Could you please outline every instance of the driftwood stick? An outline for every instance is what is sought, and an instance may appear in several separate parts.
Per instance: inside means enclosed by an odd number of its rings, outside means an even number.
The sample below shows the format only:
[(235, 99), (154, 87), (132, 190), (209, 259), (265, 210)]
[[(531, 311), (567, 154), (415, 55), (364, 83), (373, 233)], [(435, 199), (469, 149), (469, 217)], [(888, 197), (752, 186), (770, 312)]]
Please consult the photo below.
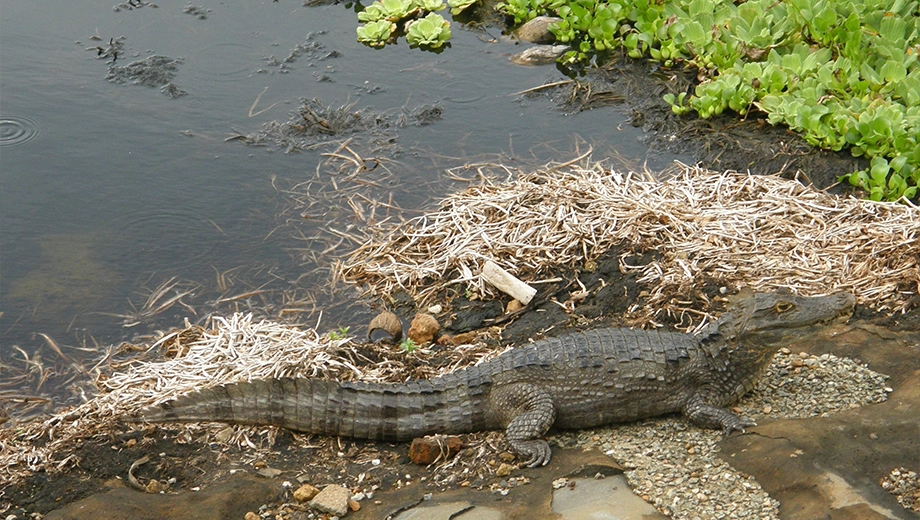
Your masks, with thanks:
[(532, 299), (536, 293), (536, 289), (522, 281), (503, 269), (492, 261), (487, 260), (483, 266), (481, 274), (482, 278), (500, 290), (516, 299), (526, 306)]

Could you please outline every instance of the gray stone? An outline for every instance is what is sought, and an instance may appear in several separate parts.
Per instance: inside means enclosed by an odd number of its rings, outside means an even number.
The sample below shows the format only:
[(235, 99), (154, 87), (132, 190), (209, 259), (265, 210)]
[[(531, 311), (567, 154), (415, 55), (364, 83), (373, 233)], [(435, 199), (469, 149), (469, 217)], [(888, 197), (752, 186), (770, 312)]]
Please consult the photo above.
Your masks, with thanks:
[(466, 501), (460, 501), (438, 504), (420, 505), (399, 513), (393, 520), (502, 520), (507, 517), (501, 512), (492, 508), (473, 505)]
[(668, 518), (661, 514), (652, 506), (634, 494), (623, 475), (615, 475), (601, 479), (586, 478), (576, 479), (569, 479), (569, 485), (553, 491), (552, 511), (560, 516), (560, 520), (664, 520)]
[(229, 477), (228, 481), (205, 488), (200, 491), (183, 491), (177, 494), (150, 494), (126, 488), (120, 488), (86, 498), (49, 513), (44, 518), (48, 520), (220, 520), (231, 518), (243, 518), (248, 511), (257, 511), (260, 505), (280, 499), (282, 488), (279, 482), (266, 480), (249, 475), (242, 474)]
[(348, 506), (348, 501), (351, 497), (351, 492), (347, 489), (338, 485), (328, 485), (309, 502), (310, 506), (322, 512), (328, 513), (339, 516), (343, 516), (349, 511)]
[(549, 30), (549, 26), (560, 21), (563, 19), (556, 17), (538, 16), (525, 23), (515, 31), (515, 34), (520, 40), (532, 43), (546, 44), (555, 42), (555, 37)]
[(512, 56), (509, 60), (514, 63), (520, 65), (528, 65), (532, 66), (552, 64), (560, 56), (572, 48), (566, 45), (539, 45), (527, 49), (519, 53)]

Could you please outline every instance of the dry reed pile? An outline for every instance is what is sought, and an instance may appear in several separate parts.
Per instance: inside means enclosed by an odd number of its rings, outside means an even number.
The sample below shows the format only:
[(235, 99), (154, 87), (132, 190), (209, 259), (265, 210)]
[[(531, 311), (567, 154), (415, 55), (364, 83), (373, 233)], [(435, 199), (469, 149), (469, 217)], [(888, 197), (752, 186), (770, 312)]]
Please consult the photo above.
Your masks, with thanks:
[(664, 182), (639, 174), (614, 172), (598, 165), (538, 171), (505, 183), (485, 183), (447, 197), (438, 210), (395, 227), (369, 230), (368, 236), (384, 237), (357, 248), (336, 270), (342, 279), (362, 284), (369, 294), (387, 294), (400, 287), (424, 302), (455, 283), (489, 297), (495, 293), (479, 276), (482, 264), (489, 259), (526, 281), (536, 282), (559, 268), (580, 267), (617, 245), (625, 245), (624, 258), (635, 251), (658, 250), (661, 259), (637, 268), (648, 295), (643, 304), (631, 310), (633, 323), (648, 323), (663, 312), (675, 317), (707, 310), (689, 308), (686, 301), (708, 283), (767, 290), (786, 288), (804, 295), (819, 295), (842, 289), (856, 293), (859, 302), (881, 310), (904, 311), (920, 290), (920, 212), (916, 206), (875, 202), (831, 195), (782, 178), (729, 172), (717, 173), (679, 164), (675, 176)]
[[(199, 389), (233, 382), (280, 377), (321, 377), (330, 379), (387, 382), (403, 381), (409, 378), (431, 377), (500, 354), (483, 346), (467, 345), (448, 353), (449, 361), (439, 368), (424, 365), (410, 371), (406, 358), (426, 355), (428, 351), (419, 349), (410, 354), (394, 346), (389, 352), (383, 346), (375, 352), (377, 358), (373, 362), (363, 357), (358, 344), (346, 338), (339, 339), (268, 320), (254, 320), (252, 314), (237, 313), (227, 318), (213, 317), (213, 330), (193, 326), (171, 332), (151, 346), (151, 350), (159, 348), (174, 357), (158, 362), (137, 361), (129, 363), (108, 377), (99, 377), (96, 382), (101, 394), (78, 407), (62, 412), (43, 422), (31, 422), (16, 428), (0, 429), (0, 491), (5, 481), (11, 483), (36, 471), (54, 472), (79, 463), (71, 452), (81, 440), (97, 436), (110, 438), (114, 428), (124, 428), (129, 425), (118, 423), (136, 416), (139, 410)], [(276, 428), (237, 428), (229, 442), (256, 447), (250, 438), (256, 432), (273, 437)], [(194, 431), (198, 426), (184, 425)]]

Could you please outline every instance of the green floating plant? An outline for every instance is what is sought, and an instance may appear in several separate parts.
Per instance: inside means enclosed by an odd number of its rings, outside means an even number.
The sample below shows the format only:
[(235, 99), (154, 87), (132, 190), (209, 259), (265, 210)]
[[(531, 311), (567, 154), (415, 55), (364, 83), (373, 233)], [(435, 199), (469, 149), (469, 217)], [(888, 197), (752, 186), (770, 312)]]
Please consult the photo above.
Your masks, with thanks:
[[(449, 23), (440, 16), (432, 13), (446, 8), (443, 0), (376, 0), (358, 14), (358, 20), (366, 23), (357, 29), (358, 42), (374, 47), (382, 47), (391, 42), (404, 32), (410, 45), (427, 49), (439, 49), (451, 37)], [(420, 13), (430, 13), (423, 18), (417, 18)]]
[(439, 11), (445, 8), (444, 0), (415, 0), (416, 6), (422, 11), (432, 12)]
[(450, 13), (453, 15), (457, 15), (476, 3), (477, 0), (448, 0), (448, 5), (450, 8)]
[(604, 58), (607, 51), (621, 46), (630, 57), (651, 59), (666, 68), (696, 67), (700, 81), (693, 91), (667, 94), (664, 99), (678, 116), (693, 111), (705, 119), (731, 111), (744, 115), (755, 109), (764, 113), (771, 124), (785, 124), (814, 146), (835, 150), (848, 149), (855, 156), (869, 159), (871, 167), (840, 178), (864, 189), (873, 200), (915, 199), (920, 191), (920, 0), (745, 0), (517, 0), (504, 0), (495, 6), (519, 24), (546, 13), (563, 19), (550, 28), (557, 40), (573, 48), (559, 59), (564, 65), (581, 66)]
[(362, 11), (358, 13), (358, 20), (364, 22), (372, 22), (382, 20), (387, 20), (391, 22), (396, 22), (406, 18), (417, 11), (418, 7), (414, 0), (376, 0)]
[(410, 22), (407, 27), (406, 40), (411, 46), (415, 46), (433, 48), (439, 48), (451, 38), (450, 24), (441, 15), (434, 13), (429, 13), (426, 17)]
[(396, 24), (387, 20), (378, 20), (369, 22), (357, 28), (357, 37), (358, 41), (372, 47), (383, 47), (397, 29)]

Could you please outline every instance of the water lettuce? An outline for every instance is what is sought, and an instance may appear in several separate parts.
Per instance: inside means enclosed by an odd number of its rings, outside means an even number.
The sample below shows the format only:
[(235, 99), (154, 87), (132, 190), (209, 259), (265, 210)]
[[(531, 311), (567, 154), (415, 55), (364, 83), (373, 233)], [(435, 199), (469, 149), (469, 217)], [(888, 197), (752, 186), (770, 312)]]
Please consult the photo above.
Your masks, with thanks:
[(357, 28), (357, 37), (358, 41), (367, 45), (374, 47), (383, 47), (387, 41), (396, 30), (396, 24), (387, 20), (379, 20), (375, 21), (371, 21)]
[(406, 37), (407, 42), (412, 46), (416, 46), (432, 48), (439, 48), (451, 38), (450, 24), (441, 15), (434, 13), (430, 13), (425, 17), (411, 22), (408, 26)]

